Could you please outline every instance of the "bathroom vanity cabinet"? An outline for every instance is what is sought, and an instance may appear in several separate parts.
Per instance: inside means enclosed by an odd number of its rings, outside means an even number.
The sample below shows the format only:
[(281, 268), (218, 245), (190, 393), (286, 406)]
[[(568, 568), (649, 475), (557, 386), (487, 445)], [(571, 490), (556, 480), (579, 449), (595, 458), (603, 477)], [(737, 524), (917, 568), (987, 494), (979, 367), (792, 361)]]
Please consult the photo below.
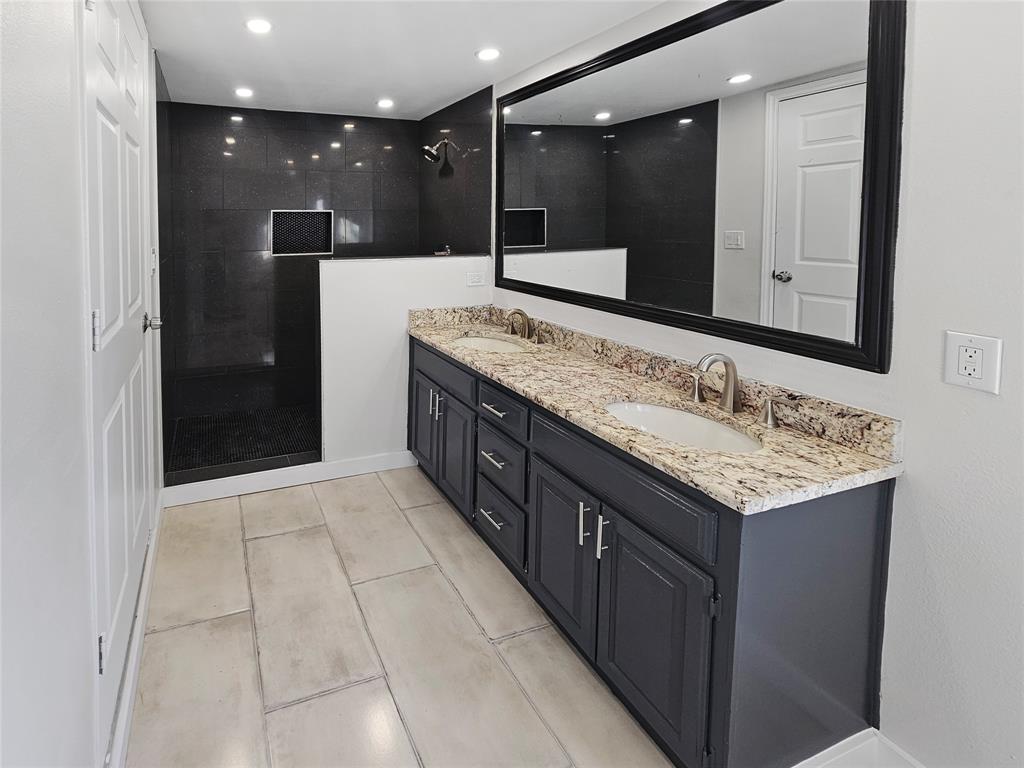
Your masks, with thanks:
[(421, 466), (676, 764), (688, 768), (718, 766), (788, 767), (867, 727), (877, 725), (879, 665), (892, 480), (748, 516), (732, 509), (573, 425), (414, 338), (410, 344), (409, 445)]

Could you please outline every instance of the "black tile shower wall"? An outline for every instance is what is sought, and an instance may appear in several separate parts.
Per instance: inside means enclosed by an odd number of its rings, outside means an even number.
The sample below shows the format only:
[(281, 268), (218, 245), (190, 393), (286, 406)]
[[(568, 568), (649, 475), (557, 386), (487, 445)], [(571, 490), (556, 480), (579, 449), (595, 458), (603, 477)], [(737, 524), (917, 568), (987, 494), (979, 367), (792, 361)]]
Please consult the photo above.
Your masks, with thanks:
[(334, 256), (403, 256), (418, 252), (419, 186), (419, 129), (416, 121), (251, 110), (164, 102), (158, 115), (158, 144), (168, 149), (157, 158), (161, 198), (161, 293), (165, 323), (163, 346), (165, 419), (270, 407), (319, 404), (319, 256), (272, 256), (268, 240), (271, 209), (333, 209), (335, 226)]
[(607, 245), (627, 247), (627, 300), (711, 315), (713, 298), (718, 102), (713, 101), (613, 125), (606, 132), (615, 136), (607, 140)]
[[(432, 253), (448, 245), (457, 253), (488, 253), (490, 249), (491, 195), (492, 89), (488, 87), (446, 107), (419, 122), (419, 146), (433, 146), (447, 137), (451, 143), (446, 150), (450, 168), (444, 166), (445, 146), (439, 148), (443, 162), (435, 164), (420, 159), (419, 194), (419, 249), (421, 253)], [(397, 199), (404, 199), (405, 188), (390, 193)]]
[(607, 127), (507, 124), (504, 148), (504, 204), (506, 208), (547, 208), (547, 247), (551, 249), (604, 247), (606, 243), (606, 212), (607, 190), (605, 157)]

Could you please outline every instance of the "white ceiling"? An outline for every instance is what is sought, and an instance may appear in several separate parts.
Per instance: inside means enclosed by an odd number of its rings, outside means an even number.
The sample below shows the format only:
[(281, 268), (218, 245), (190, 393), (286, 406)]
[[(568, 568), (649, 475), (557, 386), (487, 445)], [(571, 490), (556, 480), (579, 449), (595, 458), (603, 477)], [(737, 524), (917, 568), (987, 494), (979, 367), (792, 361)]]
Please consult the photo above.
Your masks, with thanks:
[[(419, 119), (487, 85), (499, 82), (660, 3), (650, 0), (486, 0), (462, 1), (358, 0), (354, 1), (142, 0), (142, 10), (173, 101), (336, 114), (371, 115)], [(244, 26), (250, 18), (265, 18), (274, 25), (269, 35), (253, 35)], [(499, 47), (503, 55), (496, 61), (482, 64), (473, 54), (482, 47)], [(236, 86), (252, 87), (255, 96), (242, 101), (233, 94)], [(395, 100), (394, 109), (383, 111), (375, 105), (382, 96)]]
[[(737, 94), (808, 75), (844, 68), (867, 60), (868, 0), (787, 0), (637, 58), (516, 104), (505, 121), (511, 123), (593, 125), (608, 125)], [(750, 73), (754, 78), (743, 85), (730, 85), (726, 79), (738, 73)], [(613, 113), (609, 122), (595, 122), (593, 115), (604, 109)]]

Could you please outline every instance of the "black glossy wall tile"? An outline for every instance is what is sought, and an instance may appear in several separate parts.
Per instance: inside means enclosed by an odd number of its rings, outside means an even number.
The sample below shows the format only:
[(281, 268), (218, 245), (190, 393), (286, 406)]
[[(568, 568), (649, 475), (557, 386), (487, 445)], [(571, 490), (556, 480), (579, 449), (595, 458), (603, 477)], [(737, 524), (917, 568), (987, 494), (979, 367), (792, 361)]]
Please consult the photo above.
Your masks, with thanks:
[[(431, 115), (420, 122), (416, 154), (419, 170), (419, 204), (418, 251), (428, 254), (448, 244), (456, 253), (487, 253), (490, 249), (491, 170), (491, 128), (492, 88), (486, 88)], [(430, 164), (419, 156), (419, 146), (433, 146), (445, 138), (450, 141), (447, 152), (450, 174), (443, 172), (443, 163)], [(439, 150), (443, 157), (445, 151), (443, 145)], [(386, 198), (382, 186), (382, 204)]]
[(224, 208), (230, 209), (302, 209), (305, 204), (305, 175), (302, 171), (286, 170), (274, 170), (258, 171), (235, 169), (225, 169), (224, 174)]

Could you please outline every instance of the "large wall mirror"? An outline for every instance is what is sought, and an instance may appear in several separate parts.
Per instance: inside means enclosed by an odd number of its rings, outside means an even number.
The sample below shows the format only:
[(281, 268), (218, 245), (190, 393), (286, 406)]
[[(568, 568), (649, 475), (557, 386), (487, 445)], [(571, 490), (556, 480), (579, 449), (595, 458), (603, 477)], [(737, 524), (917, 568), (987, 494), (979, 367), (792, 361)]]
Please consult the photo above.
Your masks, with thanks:
[(897, 0), (726, 2), (577, 67), (498, 98), (497, 286), (882, 372), (888, 371), (902, 95), (905, 6)]

